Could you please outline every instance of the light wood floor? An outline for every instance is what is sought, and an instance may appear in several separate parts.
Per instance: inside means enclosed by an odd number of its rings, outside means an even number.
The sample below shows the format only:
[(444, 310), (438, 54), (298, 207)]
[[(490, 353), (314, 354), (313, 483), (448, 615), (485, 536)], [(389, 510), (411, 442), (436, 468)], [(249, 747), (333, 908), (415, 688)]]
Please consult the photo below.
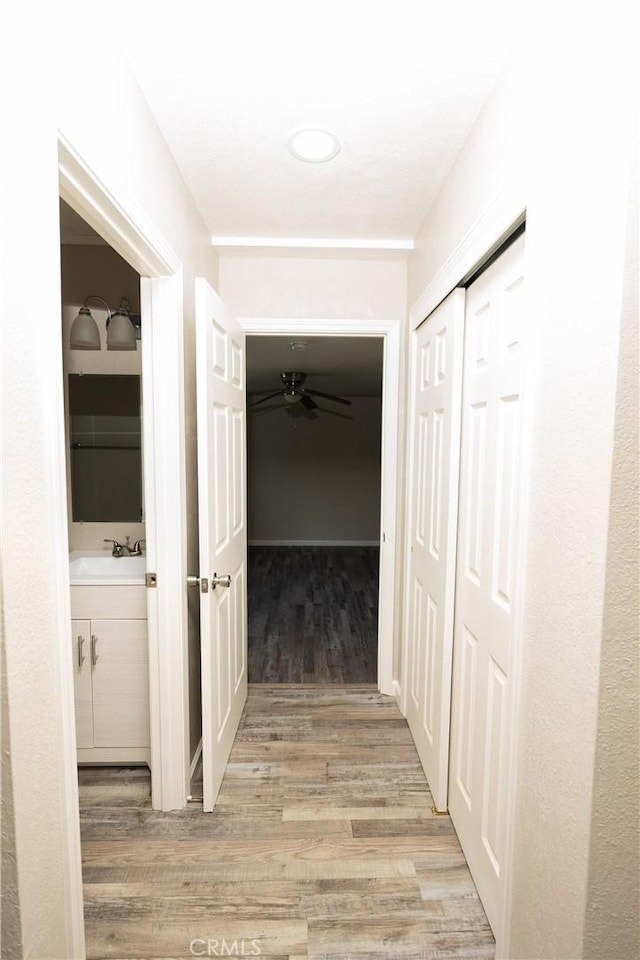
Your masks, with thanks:
[(189, 958), (195, 955), (256, 955), (272, 958), (331, 960), (494, 958), (494, 941), (449, 817), (433, 817), (432, 802), (408, 729), (393, 699), (380, 695), (373, 686), (255, 686), (251, 690), (215, 812), (205, 815), (197, 804), (175, 813), (156, 813), (150, 809), (148, 770), (89, 768), (79, 770), (87, 946), (89, 958)]
[(248, 552), (248, 588), (249, 632), (248, 677), (254, 683), (349, 683), (375, 682), (377, 678), (379, 547), (273, 547), (251, 546)]

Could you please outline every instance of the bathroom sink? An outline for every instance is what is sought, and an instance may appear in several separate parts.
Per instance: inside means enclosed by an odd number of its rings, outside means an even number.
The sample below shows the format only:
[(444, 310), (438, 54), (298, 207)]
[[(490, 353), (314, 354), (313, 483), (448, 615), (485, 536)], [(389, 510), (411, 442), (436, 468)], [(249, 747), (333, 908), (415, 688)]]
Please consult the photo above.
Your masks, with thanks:
[(69, 554), (69, 561), (70, 583), (75, 584), (95, 584), (102, 583), (113, 584), (118, 583), (137, 584), (144, 583), (146, 568), (146, 557), (142, 556), (128, 557), (115, 557), (104, 552), (80, 551), (75, 551)]

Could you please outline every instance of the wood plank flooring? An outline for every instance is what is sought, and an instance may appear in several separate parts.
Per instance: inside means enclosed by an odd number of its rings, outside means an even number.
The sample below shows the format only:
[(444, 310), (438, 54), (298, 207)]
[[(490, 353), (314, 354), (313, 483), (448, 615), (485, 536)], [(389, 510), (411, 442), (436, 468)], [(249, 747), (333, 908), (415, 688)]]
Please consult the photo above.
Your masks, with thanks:
[(350, 683), (375, 682), (377, 677), (379, 547), (272, 547), (250, 546), (248, 553), (248, 575), (249, 643), (248, 676), (251, 683)]
[(494, 941), (449, 818), (431, 815), (432, 800), (406, 724), (393, 699), (379, 694), (373, 685), (277, 686), (252, 685), (215, 811), (205, 815), (198, 804), (169, 814), (150, 810), (148, 771), (144, 768), (83, 768), (79, 769), (87, 951), (88, 958), (175, 958), (251, 955), (292, 960), (390, 960), (494, 958)]

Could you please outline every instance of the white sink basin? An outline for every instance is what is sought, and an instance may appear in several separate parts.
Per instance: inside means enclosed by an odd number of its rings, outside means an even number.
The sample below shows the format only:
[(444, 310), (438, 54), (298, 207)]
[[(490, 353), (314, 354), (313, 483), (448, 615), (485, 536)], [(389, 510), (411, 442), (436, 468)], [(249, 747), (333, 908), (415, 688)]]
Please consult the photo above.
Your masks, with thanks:
[(146, 570), (146, 557), (142, 556), (128, 557), (114, 557), (109, 553), (97, 551), (73, 551), (69, 556), (70, 583), (75, 584), (143, 584)]

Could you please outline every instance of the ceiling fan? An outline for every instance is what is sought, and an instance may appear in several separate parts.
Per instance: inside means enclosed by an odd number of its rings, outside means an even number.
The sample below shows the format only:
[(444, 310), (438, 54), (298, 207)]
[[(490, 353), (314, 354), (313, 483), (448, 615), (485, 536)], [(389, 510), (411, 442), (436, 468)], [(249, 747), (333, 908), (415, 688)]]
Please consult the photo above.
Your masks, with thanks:
[(285, 409), (290, 416), (304, 415), (307, 419), (318, 419), (318, 411), (344, 417), (345, 415), (324, 407), (320, 407), (313, 398), (317, 397), (345, 405), (351, 405), (351, 400), (305, 387), (306, 373), (300, 372), (282, 372), (280, 376), (282, 387), (277, 391), (270, 393), (249, 405), (252, 409), (277, 397), (281, 398), (286, 403), (284, 408), (279, 404), (264, 408), (263, 411), (279, 409)]

